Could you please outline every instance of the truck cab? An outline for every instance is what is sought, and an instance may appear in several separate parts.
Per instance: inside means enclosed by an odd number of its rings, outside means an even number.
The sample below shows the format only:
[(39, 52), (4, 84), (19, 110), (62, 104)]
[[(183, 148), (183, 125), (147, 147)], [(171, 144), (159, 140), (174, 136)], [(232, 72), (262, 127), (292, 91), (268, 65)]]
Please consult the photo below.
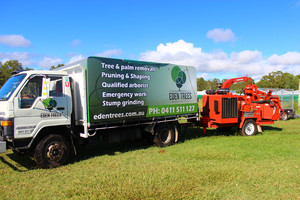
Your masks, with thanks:
[[(15, 151), (22, 152), (29, 150), (43, 131), (48, 128), (68, 126), (71, 124), (72, 101), (71, 96), (70, 82), (66, 72), (60, 71), (24, 71), (13, 75), (2, 87), (0, 91), (0, 120), (1, 124), (0, 129), (0, 142), (1, 150), (5, 150), (5, 146), (10, 147)], [(43, 98), (43, 86), (47, 91), (47, 98)], [(43, 84), (43, 80), (48, 80), (48, 84)]]

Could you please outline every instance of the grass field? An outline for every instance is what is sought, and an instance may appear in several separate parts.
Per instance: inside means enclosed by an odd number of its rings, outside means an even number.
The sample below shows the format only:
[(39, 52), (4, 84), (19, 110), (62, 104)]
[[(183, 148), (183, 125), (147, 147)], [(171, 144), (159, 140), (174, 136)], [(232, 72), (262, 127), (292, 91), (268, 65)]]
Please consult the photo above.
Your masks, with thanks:
[(300, 199), (300, 118), (287, 121), (279, 121), (270, 126), (263, 126), (264, 133), (253, 137), (246, 137), (238, 136), (233, 132), (229, 135), (219, 135), (213, 130), (209, 130), (206, 136), (202, 134), (202, 129), (190, 128), (185, 136), (186, 139), (173, 146), (163, 149), (148, 145), (143, 141), (127, 143), (120, 145), (88, 146), (80, 148), (78, 159), (68, 165), (54, 169), (36, 169), (32, 159), (25, 156), (21, 157), (14, 155), (10, 150), (5, 154), (0, 155), (0, 199), (145, 199)]

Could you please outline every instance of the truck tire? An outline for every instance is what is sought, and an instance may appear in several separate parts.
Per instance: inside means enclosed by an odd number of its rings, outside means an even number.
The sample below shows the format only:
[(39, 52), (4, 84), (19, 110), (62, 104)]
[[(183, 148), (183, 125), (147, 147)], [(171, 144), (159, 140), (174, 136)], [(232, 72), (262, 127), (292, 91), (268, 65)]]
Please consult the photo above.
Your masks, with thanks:
[(252, 136), (256, 135), (258, 131), (256, 122), (252, 119), (247, 119), (249, 120), (245, 120), (245, 121), (240, 132), (242, 134), (240, 135), (247, 136)]
[(35, 149), (34, 154), (34, 159), (38, 167), (43, 168), (53, 168), (58, 167), (65, 164), (68, 160), (70, 152), (70, 145), (64, 137), (60, 135), (56, 134), (52, 134), (45, 137), (41, 140), (40, 140)]
[(175, 140), (175, 129), (173, 124), (169, 123), (162, 123), (160, 124), (159, 124), (155, 131), (155, 133), (153, 141), (158, 147), (166, 147), (171, 145), (174, 144)]

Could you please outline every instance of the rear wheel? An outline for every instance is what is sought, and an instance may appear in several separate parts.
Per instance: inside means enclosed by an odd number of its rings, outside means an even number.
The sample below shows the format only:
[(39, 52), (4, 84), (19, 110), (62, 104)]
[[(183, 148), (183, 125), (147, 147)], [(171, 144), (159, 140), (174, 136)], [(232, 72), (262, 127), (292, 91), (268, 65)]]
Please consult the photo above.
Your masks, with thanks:
[(58, 167), (65, 164), (67, 161), (69, 157), (70, 151), (70, 146), (68, 142), (63, 136), (56, 134), (51, 134), (42, 139), (37, 145), (35, 149), (34, 155), (34, 159), (39, 168), (51, 168)]
[(158, 146), (161, 147), (166, 147), (171, 145), (174, 144), (175, 140), (175, 128), (173, 124), (167, 123), (162, 123), (156, 128), (153, 142)]
[(252, 119), (249, 119), (245, 121), (242, 128), (240, 132), (241, 134), (242, 135), (247, 136), (251, 136), (256, 135), (258, 131), (256, 122)]

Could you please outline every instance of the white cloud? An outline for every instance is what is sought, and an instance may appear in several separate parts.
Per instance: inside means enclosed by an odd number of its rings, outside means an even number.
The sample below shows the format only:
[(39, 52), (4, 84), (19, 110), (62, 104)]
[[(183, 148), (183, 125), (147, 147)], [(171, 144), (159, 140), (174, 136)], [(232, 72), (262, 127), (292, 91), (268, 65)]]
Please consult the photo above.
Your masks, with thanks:
[(243, 64), (247, 64), (259, 61), (262, 59), (262, 53), (256, 50), (254, 51), (245, 50), (245, 51), (240, 52), (236, 53), (236, 52), (231, 53), (231, 57), (232, 61), (234, 61)]
[(268, 58), (268, 62), (271, 64), (276, 65), (300, 65), (300, 53), (298, 52), (288, 52), (280, 56), (276, 54), (275, 54)]
[(31, 44), (31, 42), (23, 37), (22, 35), (0, 35), (0, 44), (3, 43), (1, 44), (7, 45), (11, 47), (29, 47)]
[(81, 54), (79, 54), (77, 55), (72, 56), (68, 63), (66, 64), (74, 63), (75, 62), (86, 58), (87, 57)]
[(46, 56), (47, 57), (42, 58), (44, 59), (40, 61), (39, 60), (38, 65), (44, 68), (50, 68), (52, 66), (57, 66), (58, 64), (62, 64), (63, 62), (63, 60), (59, 58), (54, 58)]
[(143, 60), (153, 61), (160, 62), (171, 62), (184, 65), (192, 65), (195, 63), (195, 59), (201, 59), (203, 56), (202, 49), (200, 48), (194, 47), (193, 43), (188, 43), (183, 40), (179, 40), (179, 41), (172, 43), (168, 43), (165, 45), (163, 44), (159, 44), (156, 49), (157, 50), (145, 52), (141, 54), (140, 59)]
[(77, 48), (81, 43), (82, 42), (78, 39), (76, 39), (71, 42), (71, 46), (74, 48)]
[[(96, 56), (103, 57), (108, 57), (117, 56), (122, 54), (122, 50), (120, 49), (110, 49), (112, 50), (107, 50), (101, 53), (96, 54)], [(69, 61), (66, 63), (68, 64), (84, 59), (88, 57), (88, 56), (81, 54), (68, 53), (70, 54), (66, 55), (71, 57)]]
[(110, 49), (112, 50), (107, 50), (101, 53), (96, 54), (96, 56), (105, 57), (107, 57), (118, 56), (122, 54), (122, 50), (120, 49)]
[(25, 66), (27, 67), (35, 63), (35, 61), (31, 59), (33, 59), (34, 55), (27, 52), (13, 52), (1, 53), (0, 51), (0, 60), (3, 64), (7, 61), (12, 60), (17, 60), (23, 64), (23, 66)]
[(183, 40), (176, 41), (178, 42), (163, 44), (159, 44), (155, 50), (141, 53), (140, 60), (157, 62), (170, 63), (193, 66), (196, 67), (197, 71), (199, 77), (215, 77), (209, 75), (213, 73), (224, 74), (232, 73), (236, 76), (243, 76), (247, 75), (255, 77), (257, 79), (273, 71), (278, 71), (278, 70), (291, 73), (296, 75), (300, 73), (300, 53), (296, 52), (291, 53), (287, 53), (281, 56), (275, 55), (265, 59), (260, 51), (254, 50), (255, 51), (248, 50), (237, 52), (233, 52), (229, 55), (222, 51), (218, 51), (207, 53), (202, 51), (201, 47), (195, 47), (193, 43), (188, 43)]
[(213, 40), (213, 41), (217, 43), (222, 42), (235, 41), (235, 39), (236, 39), (234, 34), (231, 29), (227, 29), (218, 28), (211, 30), (207, 32), (206, 36), (208, 36), (206, 37)]
[(211, 79), (212, 78), (210, 74), (206, 73), (201, 73), (200, 75), (199, 73), (197, 77), (200, 78), (201, 77), (205, 79), (206, 80)]

